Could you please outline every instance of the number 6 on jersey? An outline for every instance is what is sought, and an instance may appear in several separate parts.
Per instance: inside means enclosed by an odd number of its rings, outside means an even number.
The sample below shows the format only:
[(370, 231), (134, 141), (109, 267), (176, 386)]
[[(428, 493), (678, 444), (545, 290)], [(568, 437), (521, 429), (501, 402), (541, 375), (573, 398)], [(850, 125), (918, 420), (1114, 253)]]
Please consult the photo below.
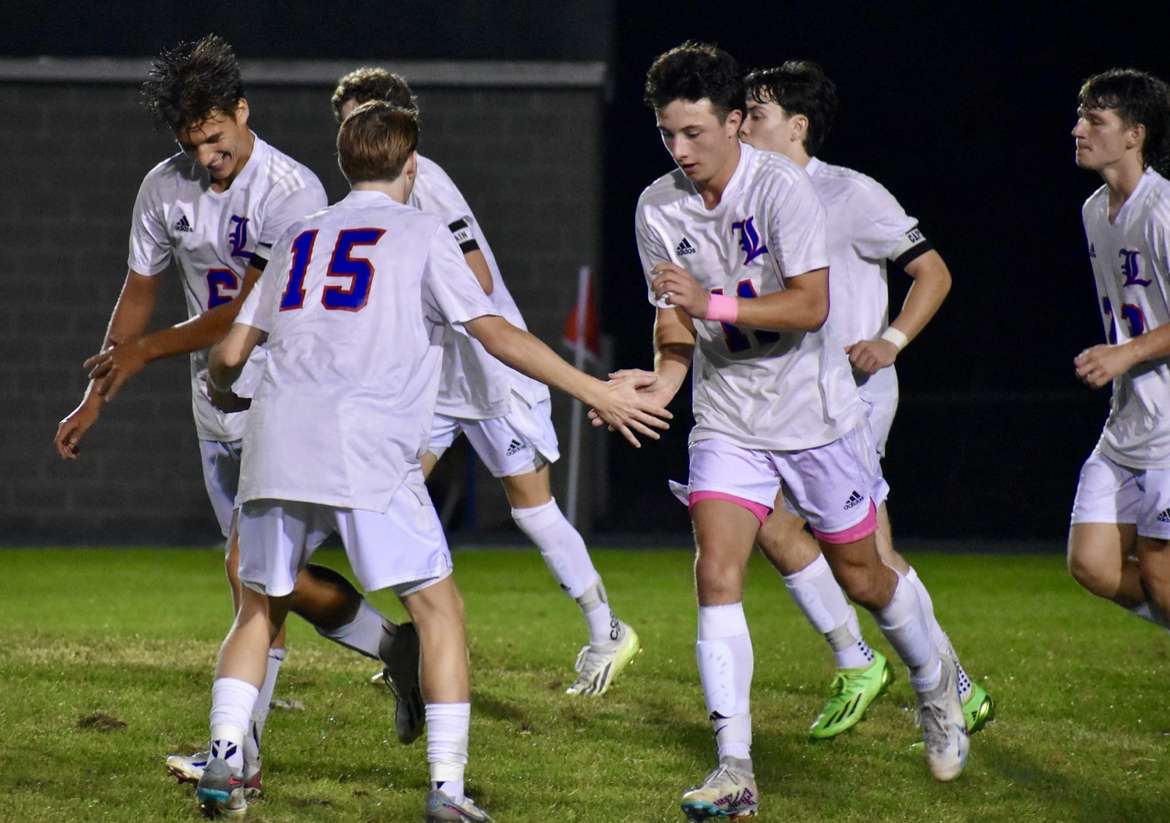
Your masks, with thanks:
[[(378, 228), (343, 229), (338, 235), (326, 277), (348, 277), (350, 282), (346, 285), (326, 285), (322, 293), (321, 304), (328, 310), (358, 311), (366, 305), (375, 272), (368, 259), (350, 257), (351, 252), (355, 246), (368, 246), (377, 244), (386, 231)], [(304, 279), (314, 251), (318, 231), (314, 229), (300, 233), (292, 243), (292, 259), (287, 286), (278, 305), (281, 311), (297, 310), (303, 308), (305, 298)]]

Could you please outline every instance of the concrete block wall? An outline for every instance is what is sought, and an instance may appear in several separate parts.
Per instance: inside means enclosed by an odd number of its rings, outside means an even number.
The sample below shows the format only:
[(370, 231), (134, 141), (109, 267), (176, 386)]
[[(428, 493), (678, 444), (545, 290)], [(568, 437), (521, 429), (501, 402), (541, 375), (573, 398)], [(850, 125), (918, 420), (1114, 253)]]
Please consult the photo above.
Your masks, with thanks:
[[(137, 99), (136, 74), (122, 66), (124, 80), (36, 79), (37, 71), (0, 71), (0, 106), (14, 115), (0, 120), (0, 139), (11, 151), (0, 200), (0, 264), (8, 297), (0, 309), (0, 439), (0, 520), (4, 542), (211, 542), (219, 539), (203, 487), (189, 404), (186, 363), (180, 358), (150, 365), (109, 406), (83, 442), (81, 460), (66, 463), (57, 458), (50, 443), (58, 421), (76, 405), (87, 382), (80, 362), (98, 347), (125, 274), (128, 223), (137, 187), (146, 171), (174, 150), (172, 135), (155, 131)], [(534, 333), (559, 350), (563, 323), (575, 300), (577, 266), (597, 263), (600, 251), (602, 89), (599, 82), (531, 83), (521, 71), (515, 84), (497, 67), (490, 85), (474, 86), (475, 66), (451, 76), (421, 65), (405, 73), (419, 95), (423, 119), (421, 151), (441, 164), (459, 185), (487, 233), (508, 284)], [(295, 83), (268, 69), (265, 82), (249, 81), (252, 127), (268, 141), (317, 171), (333, 201), (347, 190), (334, 158), (335, 125), (329, 103), (333, 79), (350, 65), (300, 66)], [(501, 488), (480, 468), (475, 474), (477, 530), (455, 530), (456, 541), (490, 537), (510, 527)], [(176, 276), (168, 271), (155, 314), (155, 327), (183, 319), (185, 309)], [(555, 419), (567, 455), (569, 399), (555, 397)], [(581, 506), (587, 524), (595, 481), (587, 463)], [(554, 493), (563, 496), (564, 460), (554, 468)], [(460, 83), (428, 82), (427, 75), (461, 77)], [(599, 435), (589, 431), (585, 454), (594, 454)]]

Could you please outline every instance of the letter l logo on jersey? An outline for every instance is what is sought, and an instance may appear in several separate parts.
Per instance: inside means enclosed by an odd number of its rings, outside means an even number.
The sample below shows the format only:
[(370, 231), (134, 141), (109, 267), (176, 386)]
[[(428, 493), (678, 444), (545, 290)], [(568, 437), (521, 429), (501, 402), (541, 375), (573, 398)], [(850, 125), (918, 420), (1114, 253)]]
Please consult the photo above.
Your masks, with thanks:
[(1121, 249), (1119, 253), (1122, 263), (1122, 270), (1125, 280), (1122, 286), (1139, 285), (1147, 288), (1152, 282), (1150, 279), (1140, 279), (1140, 252), (1136, 250)]
[(768, 252), (767, 246), (761, 243), (760, 237), (754, 226), (754, 216), (749, 216), (744, 220), (733, 223), (732, 228), (741, 233), (740, 242), (745, 255), (744, 265), (748, 265), (756, 258)]
[(232, 215), (230, 219), (231, 227), (228, 238), (231, 245), (231, 256), (236, 257), (245, 257), (250, 258), (251, 254), (245, 250), (248, 238), (247, 230), (248, 218)]

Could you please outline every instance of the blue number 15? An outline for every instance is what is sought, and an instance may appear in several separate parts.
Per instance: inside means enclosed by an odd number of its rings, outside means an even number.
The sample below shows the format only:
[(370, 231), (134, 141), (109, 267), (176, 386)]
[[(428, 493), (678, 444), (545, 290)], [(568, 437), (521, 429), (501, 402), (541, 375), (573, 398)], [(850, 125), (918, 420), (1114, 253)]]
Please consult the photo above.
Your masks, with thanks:
[[(349, 278), (347, 285), (327, 284), (322, 291), (321, 303), (328, 310), (359, 311), (366, 305), (376, 270), (368, 259), (350, 257), (354, 246), (371, 246), (378, 243), (386, 230), (377, 228), (358, 228), (339, 231), (326, 276)], [(300, 233), (292, 243), (292, 261), (287, 285), (279, 305), (280, 311), (297, 310), (303, 307), (305, 298), (304, 279), (313, 255), (318, 230), (312, 229)]]

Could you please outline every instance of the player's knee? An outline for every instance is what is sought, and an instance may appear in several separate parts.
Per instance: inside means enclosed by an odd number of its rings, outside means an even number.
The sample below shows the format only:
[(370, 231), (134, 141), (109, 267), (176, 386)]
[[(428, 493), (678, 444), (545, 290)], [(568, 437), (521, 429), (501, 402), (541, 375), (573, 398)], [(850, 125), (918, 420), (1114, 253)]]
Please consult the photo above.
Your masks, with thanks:
[(868, 610), (880, 609), (887, 604), (889, 597), (889, 582), (881, 572), (886, 567), (873, 563), (839, 560), (831, 565), (836, 580), (850, 600)]
[(1114, 564), (1106, 563), (1101, 554), (1070, 546), (1067, 559), (1067, 565), (1070, 575), (1085, 589), (1098, 596), (1109, 597), (1116, 591), (1120, 584), (1121, 569)]
[(817, 552), (815, 545), (810, 558), (803, 544), (809, 542), (801, 520), (794, 518), (785, 518), (775, 522), (770, 517), (757, 536), (757, 542), (766, 558), (780, 571), (785, 574), (795, 573), (815, 559)]

